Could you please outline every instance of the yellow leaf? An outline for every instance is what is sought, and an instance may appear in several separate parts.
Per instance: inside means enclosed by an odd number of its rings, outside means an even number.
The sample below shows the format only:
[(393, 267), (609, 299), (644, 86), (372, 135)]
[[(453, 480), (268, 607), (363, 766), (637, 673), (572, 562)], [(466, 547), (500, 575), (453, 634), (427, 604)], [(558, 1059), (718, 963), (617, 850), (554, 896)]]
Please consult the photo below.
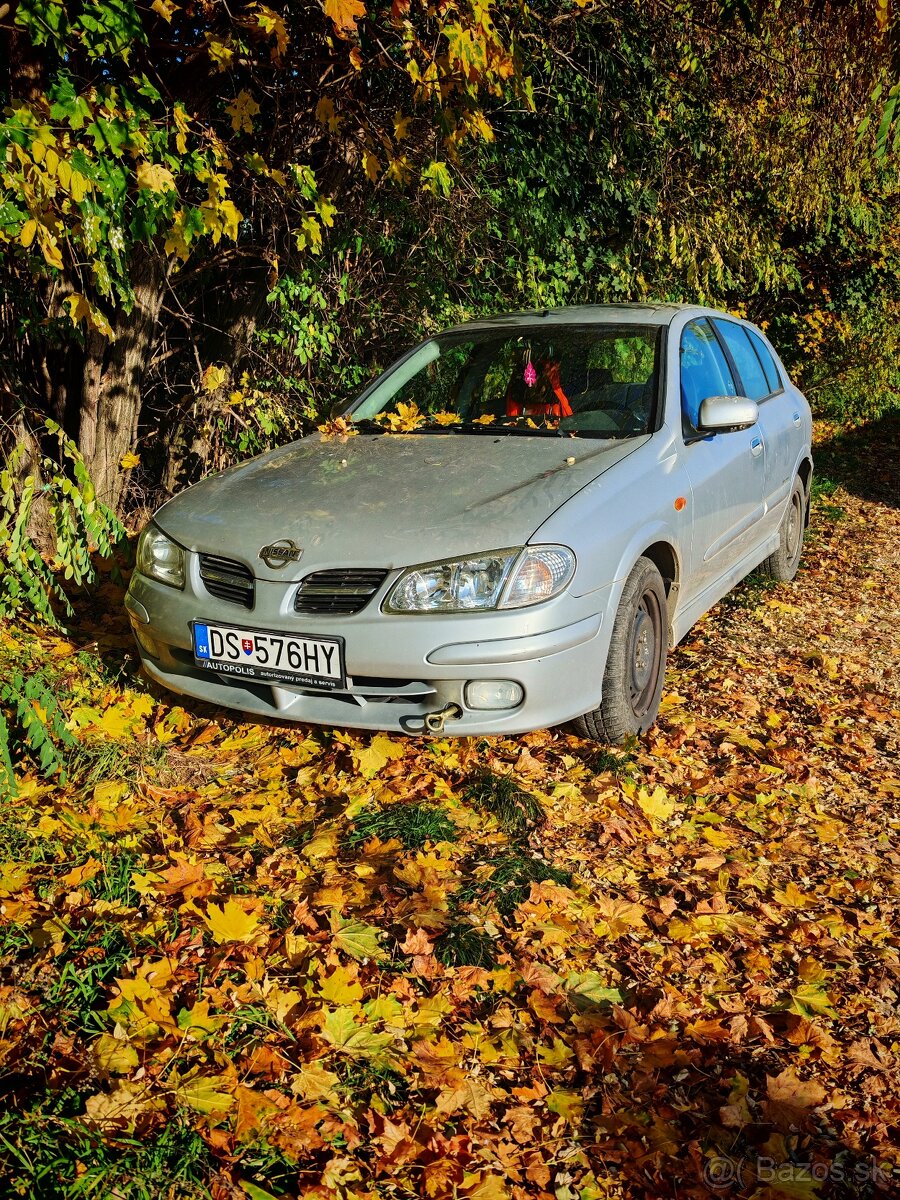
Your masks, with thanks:
[(365, 16), (366, 10), (364, 4), (357, 0), (324, 0), (324, 9), (326, 16), (332, 20), (339, 34), (346, 37), (357, 33), (357, 22)]
[(99, 784), (94, 788), (93, 801), (100, 809), (111, 810), (118, 808), (128, 789), (127, 783), (120, 781), (109, 780)]
[(76, 170), (73, 170), (71, 177), (69, 188), (71, 196), (75, 201), (80, 203), (91, 189), (93, 185), (86, 177)]
[(110, 1093), (102, 1092), (89, 1097), (85, 1103), (84, 1121), (91, 1127), (104, 1131), (131, 1130), (138, 1119), (164, 1108), (166, 1102), (161, 1098), (154, 1098), (145, 1082), (122, 1081)]
[(140, 457), (129, 450), (120, 460), (120, 466), (125, 470), (131, 470), (140, 463)]
[(104, 1033), (94, 1044), (92, 1048), (93, 1055), (100, 1069), (109, 1074), (125, 1074), (138, 1065), (139, 1057), (133, 1046), (125, 1040), (121, 1040), (110, 1033)]
[(278, 13), (266, 5), (258, 3), (253, 6), (256, 12), (258, 25), (263, 31), (275, 35), (276, 45), (271, 52), (271, 57), (275, 60), (280, 59), (287, 49), (289, 42), (289, 37), (283, 17)]
[(374, 183), (378, 180), (381, 170), (381, 165), (377, 155), (367, 150), (363, 154), (363, 164), (365, 172), (370, 181)]
[(63, 260), (56, 237), (43, 225), (39, 225), (37, 229), (38, 242), (46, 262), (57, 269), (63, 269)]
[(571, 1125), (577, 1125), (580, 1120), (584, 1105), (583, 1098), (579, 1093), (562, 1090), (557, 1090), (550, 1093), (545, 1100), (551, 1112), (564, 1117)]
[(73, 888), (77, 887), (97, 876), (103, 868), (102, 863), (91, 855), (86, 862), (79, 866), (74, 868), (61, 877), (61, 881), (66, 887)]
[(234, 55), (234, 50), (229, 40), (223, 41), (207, 31), (205, 35), (207, 51), (211, 60), (219, 72), (223, 72), (231, 65)]
[(358, 749), (354, 747), (352, 753), (357, 769), (366, 778), (373, 778), (391, 759), (398, 759), (404, 756), (405, 750), (403, 746), (384, 735), (378, 734), (373, 737), (368, 747)]
[(76, 325), (83, 320), (91, 328), (109, 338), (113, 338), (113, 329), (104, 314), (87, 300), (83, 295), (73, 292), (65, 298), (64, 303), (68, 307), (71, 320)]
[(178, 9), (178, 5), (171, 0), (154, 0), (150, 7), (161, 16), (167, 23), (171, 23), (173, 16)]
[(201, 383), (204, 390), (210, 393), (217, 391), (225, 382), (227, 378), (227, 369), (211, 364), (203, 371), (201, 378)]
[(253, 119), (260, 111), (260, 106), (246, 89), (242, 89), (234, 100), (226, 106), (226, 112), (230, 115), (233, 131), (238, 132), (242, 130), (249, 133), (253, 131)]
[(228, 899), (222, 907), (211, 903), (207, 905), (206, 923), (216, 943), (238, 942), (249, 943), (256, 936), (260, 922), (259, 914), (245, 911), (234, 899)]
[(399, 111), (395, 114), (394, 123), (394, 133), (397, 140), (405, 139), (409, 133), (409, 126), (412, 120), (411, 116), (404, 116)]
[(675, 801), (669, 799), (663, 787), (659, 786), (654, 789), (653, 794), (648, 794), (645, 789), (640, 790), (637, 797), (637, 804), (653, 824), (666, 821), (673, 815), (677, 806)]
[(20, 232), (19, 237), (20, 244), (25, 248), (29, 248), (35, 238), (37, 231), (37, 222), (33, 219), (29, 219), (24, 224)]
[(342, 124), (342, 118), (336, 114), (333, 102), (329, 97), (322, 97), (318, 102), (315, 113), (316, 119), (319, 123), (328, 127), (331, 132), (337, 132)]
[(207, 1077), (197, 1076), (179, 1081), (175, 1089), (176, 1100), (199, 1112), (206, 1114), (226, 1112), (231, 1108), (234, 1102), (234, 1097), (221, 1089), (228, 1084), (226, 1077), (221, 1075)]
[(225, 1016), (211, 1016), (209, 1012), (209, 1001), (196, 1001), (190, 1010), (182, 1009), (177, 1016), (177, 1024), (192, 1040), (201, 1041), (220, 1028), (228, 1022), (229, 1018)]
[(560, 1069), (567, 1067), (574, 1057), (574, 1051), (557, 1036), (551, 1047), (539, 1046), (537, 1051), (538, 1059), (548, 1067)]
[(144, 162), (138, 164), (136, 172), (138, 188), (156, 193), (162, 193), (175, 190), (175, 183), (173, 175), (166, 167), (156, 163)]
[(351, 971), (344, 967), (339, 965), (332, 973), (323, 980), (320, 986), (319, 993), (322, 999), (336, 1005), (349, 1005), (361, 1000), (364, 992), (356, 976), (355, 970)]

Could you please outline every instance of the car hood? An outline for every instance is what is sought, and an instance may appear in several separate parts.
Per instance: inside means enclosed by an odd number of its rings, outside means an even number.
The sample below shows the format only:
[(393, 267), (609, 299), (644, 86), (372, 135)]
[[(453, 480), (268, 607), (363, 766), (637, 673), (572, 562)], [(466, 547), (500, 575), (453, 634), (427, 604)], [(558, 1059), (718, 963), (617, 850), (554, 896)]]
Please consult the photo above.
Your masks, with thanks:
[[(560, 505), (648, 439), (643, 437), (612, 441), (480, 435), (357, 435), (344, 440), (324, 440), (316, 434), (199, 482), (164, 505), (155, 518), (165, 532), (188, 549), (242, 559), (259, 579), (290, 580), (316, 569), (345, 566), (390, 568), (527, 543), (538, 528)], [(302, 561), (279, 569), (267, 568), (257, 557), (264, 544), (289, 537), (303, 548)]]

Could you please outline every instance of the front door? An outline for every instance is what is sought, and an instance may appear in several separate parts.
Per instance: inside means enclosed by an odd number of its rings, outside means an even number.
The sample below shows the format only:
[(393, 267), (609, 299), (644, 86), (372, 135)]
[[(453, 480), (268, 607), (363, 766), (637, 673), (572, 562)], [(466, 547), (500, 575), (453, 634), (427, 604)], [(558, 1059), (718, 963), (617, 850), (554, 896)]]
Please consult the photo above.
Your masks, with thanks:
[(754, 544), (762, 540), (766, 482), (766, 444), (759, 424), (742, 430), (704, 434), (699, 428), (699, 407), (708, 396), (739, 394), (733, 373), (711, 323), (704, 318), (689, 322), (682, 335), (680, 350), (680, 381), (682, 410), (683, 458), (691, 485), (692, 530), (689, 595), (694, 598), (710, 589), (752, 550)]

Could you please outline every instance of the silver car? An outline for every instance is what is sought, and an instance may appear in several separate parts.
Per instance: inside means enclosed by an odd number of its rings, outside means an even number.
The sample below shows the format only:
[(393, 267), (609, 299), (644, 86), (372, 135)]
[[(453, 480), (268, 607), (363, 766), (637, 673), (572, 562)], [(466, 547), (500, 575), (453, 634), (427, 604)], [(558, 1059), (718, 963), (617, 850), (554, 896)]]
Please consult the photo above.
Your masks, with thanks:
[(142, 534), (126, 604), (147, 674), (173, 691), (265, 717), (408, 733), (513, 734), (570, 720), (583, 735), (616, 743), (648, 729), (659, 710), (667, 654), (698, 618), (757, 566), (783, 581), (794, 577), (801, 554), (812, 471), (810, 410), (763, 334), (747, 321), (691, 305), (586, 306), (503, 316), (455, 327), (413, 348), (319, 432), (202, 481), (163, 506)]

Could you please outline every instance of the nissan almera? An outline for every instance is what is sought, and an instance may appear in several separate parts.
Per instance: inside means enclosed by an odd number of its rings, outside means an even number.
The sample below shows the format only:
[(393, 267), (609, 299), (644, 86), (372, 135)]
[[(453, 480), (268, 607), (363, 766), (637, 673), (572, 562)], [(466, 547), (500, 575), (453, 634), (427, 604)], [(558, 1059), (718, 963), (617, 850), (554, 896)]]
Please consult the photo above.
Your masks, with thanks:
[(510, 315), (465, 324), (428, 339), (403, 356), (340, 415), (311, 435), (202, 481), (164, 504), (141, 535), (126, 604), (146, 673), (175, 692), (264, 717), (410, 733), (511, 734), (574, 720), (581, 735), (616, 742), (647, 730), (660, 708), (667, 652), (706, 610), (760, 564), (778, 580), (794, 578), (802, 550), (812, 469), (810, 410), (762, 332), (744, 320), (696, 306), (589, 306)]

